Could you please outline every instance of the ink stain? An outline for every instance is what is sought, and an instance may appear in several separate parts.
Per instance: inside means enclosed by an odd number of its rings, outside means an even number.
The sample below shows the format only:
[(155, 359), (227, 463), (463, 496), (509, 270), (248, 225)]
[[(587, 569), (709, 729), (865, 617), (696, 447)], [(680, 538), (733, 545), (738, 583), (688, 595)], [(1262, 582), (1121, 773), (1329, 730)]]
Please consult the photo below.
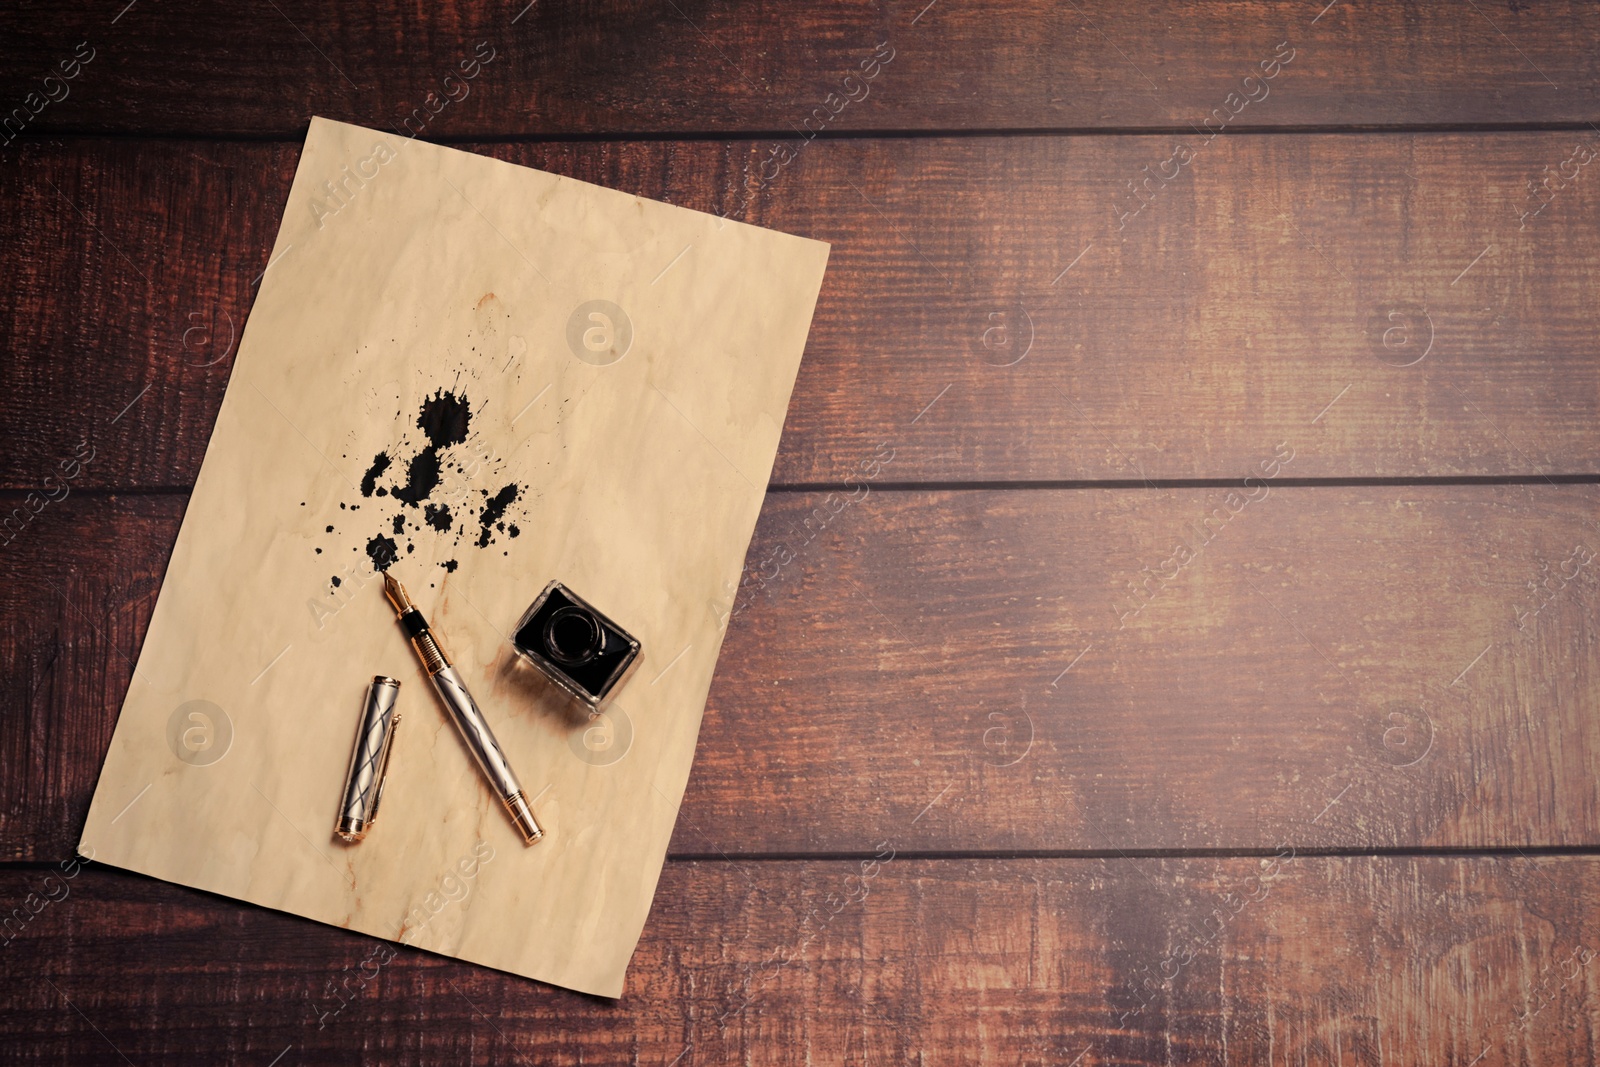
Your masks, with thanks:
[(408, 462), (406, 486), (393, 489), (393, 495), (404, 503), (415, 507), (428, 498), (439, 485), (441, 473), (440, 451), (464, 443), (470, 427), (470, 406), (465, 399), (441, 389), (423, 401), (416, 423), (429, 443)]
[(427, 498), (439, 484), (440, 468), (436, 447), (429, 444), (408, 463), (406, 486), (393, 488), (393, 497), (414, 507)]
[(391, 538), (380, 535), (370, 539), (367, 544), (366, 551), (376, 570), (381, 571), (386, 570), (398, 560), (398, 550), (395, 542)]
[(375, 457), (372, 464), (364, 475), (361, 485), (361, 492), (364, 497), (374, 496), (376, 480), (386, 472), (392, 463), (391, 459), (385, 452), (380, 452)]
[[(391, 499), (396, 505), (379, 504), (379, 515), (364, 529), (346, 533), (355, 538), (350, 551), (359, 552), (361, 535), (372, 535), (364, 547), (376, 570), (385, 570), (405, 554), (416, 554), (419, 540), (425, 554), (442, 554), (470, 540), (478, 548), (486, 548), (500, 537), (518, 537), (521, 531), (514, 520), (525, 517), (512, 507), (527, 496), (517, 483), (504, 484), (497, 490), (481, 489), (472, 483), (491, 484), (506, 472), (507, 463), (480, 436), (473, 438), (473, 405), (466, 392), (454, 386), (437, 388), (414, 408), (414, 429), (401, 410), (396, 412), (392, 443), (374, 455), (359, 484), (359, 495), (339, 503), (340, 510), (358, 512), (361, 498)], [(449, 572), (457, 571), (459, 557), (439, 563)], [(336, 532), (336, 524), (328, 524), (324, 531), (347, 544)], [(409, 508), (421, 508), (421, 516), (407, 513)], [(314, 546), (316, 554), (322, 554), (324, 546)]]
[(492, 537), (492, 526), (501, 520), (506, 510), (517, 498), (520, 489), (513, 483), (505, 486), (493, 498), (488, 498), (487, 490), (482, 493), (488, 499), (480, 514), (481, 531), (477, 544), (480, 548), (487, 547)]
[(470, 424), (470, 407), (465, 400), (441, 389), (423, 403), (417, 424), (435, 448), (444, 448), (465, 442)]

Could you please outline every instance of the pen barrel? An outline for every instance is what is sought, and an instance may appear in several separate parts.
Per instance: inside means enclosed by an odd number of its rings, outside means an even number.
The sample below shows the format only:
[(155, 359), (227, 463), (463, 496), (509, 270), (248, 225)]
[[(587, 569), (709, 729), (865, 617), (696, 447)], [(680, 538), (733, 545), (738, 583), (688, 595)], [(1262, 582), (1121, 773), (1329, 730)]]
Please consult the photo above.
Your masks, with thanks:
[(396, 609), (398, 620), (409, 638), (447, 712), (491, 788), (497, 793), (508, 814), (528, 845), (536, 843), (543, 835), (520, 784), (478, 706), (419, 611), (411, 604), (399, 582), (385, 573), (385, 592)]
[(432, 683), (471, 753), (492, 788), (503, 801), (522, 792), (521, 784), (510, 766), (479, 708), (454, 667), (448, 666), (431, 675)]

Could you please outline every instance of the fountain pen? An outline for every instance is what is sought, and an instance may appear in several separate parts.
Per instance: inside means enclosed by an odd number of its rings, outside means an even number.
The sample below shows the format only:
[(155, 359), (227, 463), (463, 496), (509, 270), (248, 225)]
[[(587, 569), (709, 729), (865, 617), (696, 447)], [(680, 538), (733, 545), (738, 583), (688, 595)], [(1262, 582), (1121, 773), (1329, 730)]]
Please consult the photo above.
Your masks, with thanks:
[(434, 688), (492, 790), (498, 795), (528, 846), (538, 842), (543, 835), (520, 784), (476, 703), (420, 612), (410, 601), (402, 585), (385, 570), (384, 590)]

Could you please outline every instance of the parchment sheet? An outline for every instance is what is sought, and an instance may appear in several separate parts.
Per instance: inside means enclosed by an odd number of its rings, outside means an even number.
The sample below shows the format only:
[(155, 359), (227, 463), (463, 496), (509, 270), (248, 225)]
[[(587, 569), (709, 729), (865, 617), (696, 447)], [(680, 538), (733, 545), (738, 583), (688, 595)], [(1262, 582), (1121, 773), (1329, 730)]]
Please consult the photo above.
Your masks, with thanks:
[[(722, 634), (770, 472), (827, 258), (825, 245), (399, 136), (316, 118), (98, 784), (80, 846), (96, 860), (593, 994), (618, 997), (653, 895), (687, 777)], [(514, 663), (508, 638), (521, 611), (557, 577), (640, 639), (644, 656), (604, 719), (584, 723)], [(443, 713), (385, 601), (371, 561), (386, 552), (482, 706), (548, 834), (526, 848)], [(331, 832), (365, 689), (374, 673), (400, 678), (399, 725), (380, 817), (364, 842), (345, 846)]]

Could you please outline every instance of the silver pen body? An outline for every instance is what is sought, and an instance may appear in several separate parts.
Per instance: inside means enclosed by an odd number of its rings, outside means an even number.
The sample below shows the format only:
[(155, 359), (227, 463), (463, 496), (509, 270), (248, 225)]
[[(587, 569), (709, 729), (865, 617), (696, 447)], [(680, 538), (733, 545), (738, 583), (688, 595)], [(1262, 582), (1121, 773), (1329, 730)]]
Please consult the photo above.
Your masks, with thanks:
[(522, 792), (521, 784), (510, 766), (479, 708), (454, 666), (447, 666), (431, 675), (432, 684), (475, 760), (491, 786), (500, 797), (505, 798)]
[(486, 780), (501, 801), (528, 846), (537, 843), (543, 835), (520, 784), (478, 706), (420, 613), (409, 601), (402, 586), (391, 575), (384, 573), (385, 592), (448, 713)]

